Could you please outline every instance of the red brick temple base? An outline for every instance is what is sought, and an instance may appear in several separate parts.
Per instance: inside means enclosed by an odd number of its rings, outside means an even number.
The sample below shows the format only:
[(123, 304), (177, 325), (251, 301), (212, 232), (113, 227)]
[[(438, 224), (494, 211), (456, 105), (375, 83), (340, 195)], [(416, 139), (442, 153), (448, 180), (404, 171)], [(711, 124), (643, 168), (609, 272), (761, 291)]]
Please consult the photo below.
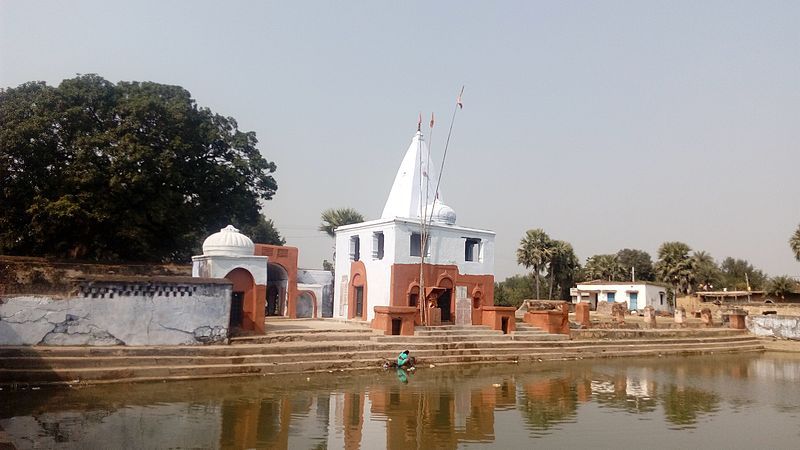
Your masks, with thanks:
[(490, 326), (494, 330), (501, 330), (505, 334), (515, 331), (516, 327), (515, 308), (508, 306), (481, 306), (481, 324)]
[(530, 310), (526, 312), (523, 318), (524, 322), (539, 328), (548, 333), (555, 334), (562, 334), (569, 335), (569, 306), (565, 301), (559, 308), (551, 310)]
[(418, 311), (416, 307), (398, 306), (374, 306), (375, 315), (371, 327), (374, 329), (383, 330), (385, 335), (397, 335), (410, 336), (414, 335), (414, 321)]

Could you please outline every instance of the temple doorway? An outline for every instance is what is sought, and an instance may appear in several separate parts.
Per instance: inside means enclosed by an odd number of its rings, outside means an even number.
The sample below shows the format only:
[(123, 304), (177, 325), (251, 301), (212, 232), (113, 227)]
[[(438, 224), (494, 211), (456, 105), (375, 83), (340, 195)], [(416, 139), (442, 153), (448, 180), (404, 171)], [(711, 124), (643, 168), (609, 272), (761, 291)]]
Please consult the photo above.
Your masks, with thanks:
[(452, 322), (451, 299), (452, 301), (452, 289), (443, 289), (437, 298), (437, 306), (441, 312), (441, 323), (447, 323)]
[(268, 316), (283, 316), (287, 314), (287, 309), (286, 300), (288, 281), (288, 273), (281, 265), (273, 263), (268, 263), (267, 268), (267, 278), (266, 309), (265, 314)]
[(231, 299), (231, 306), (229, 328), (241, 328), (243, 323), (244, 311), (244, 292), (233, 292)]

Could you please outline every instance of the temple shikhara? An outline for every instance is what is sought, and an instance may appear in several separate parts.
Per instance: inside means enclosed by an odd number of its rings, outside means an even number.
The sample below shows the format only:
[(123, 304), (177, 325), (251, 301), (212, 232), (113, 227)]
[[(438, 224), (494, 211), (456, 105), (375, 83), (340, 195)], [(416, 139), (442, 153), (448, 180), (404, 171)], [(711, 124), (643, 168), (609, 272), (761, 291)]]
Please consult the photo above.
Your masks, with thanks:
[(493, 305), (495, 232), (456, 225), (456, 212), (444, 203), (438, 184), (440, 177), (422, 133), (417, 131), (402, 161), (379, 219), (340, 227), (336, 231), (336, 249), (333, 317), (354, 320), (372, 321), (373, 328), (382, 329), (388, 334), (412, 334), (415, 325), (436, 325), (443, 324), (466, 325), (485, 323), (484, 312), (491, 310)]

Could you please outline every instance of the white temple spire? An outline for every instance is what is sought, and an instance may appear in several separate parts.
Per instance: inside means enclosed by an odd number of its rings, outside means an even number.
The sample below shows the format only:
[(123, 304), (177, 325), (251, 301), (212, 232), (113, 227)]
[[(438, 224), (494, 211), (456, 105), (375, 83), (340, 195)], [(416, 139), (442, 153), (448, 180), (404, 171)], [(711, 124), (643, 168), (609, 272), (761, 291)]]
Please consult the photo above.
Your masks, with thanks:
[[(431, 216), (431, 207), (437, 197), (436, 186), (438, 178), (438, 169), (430, 157), (428, 146), (421, 131), (417, 131), (401, 163), (385, 205), (381, 218), (401, 218), (420, 219), (421, 203), (425, 205), (426, 215)], [(444, 209), (449, 210), (448, 214), (452, 217), (452, 221), (448, 219), (444, 222), (451, 223), (455, 221), (455, 215), (450, 208), (442, 204), (441, 194), (439, 194), (436, 204), (433, 220), (438, 222), (441, 215), (440, 210)]]

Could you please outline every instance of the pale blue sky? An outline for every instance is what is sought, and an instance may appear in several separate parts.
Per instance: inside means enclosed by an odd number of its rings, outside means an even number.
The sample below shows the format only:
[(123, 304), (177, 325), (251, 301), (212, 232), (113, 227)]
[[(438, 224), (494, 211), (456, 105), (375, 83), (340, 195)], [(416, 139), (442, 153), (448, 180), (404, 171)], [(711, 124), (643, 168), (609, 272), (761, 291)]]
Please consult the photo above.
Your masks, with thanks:
[(440, 157), (447, 122), (458, 87), (465, 84), (464, 109), (459, 113), (443, 179), (443, 198), (458, 212), (458, 224), (497, 231), (497, 279), (522, 271), (513, 253), (525, 229), (542, 227), (553, 237), (572, 242), (580, 258), (630, 247), (654, 252), (663, 241), (680, 240), (719, 259), (729, 256), (744, 258), (773, 275), (800, 273), (786, 242), (800, 221), (800, 1), (688, 1), (416, 2), (376, 1), (342, 2), (0, 1), (0, 87), (10, 87), (33, 79), (55, 84), (78, 73), (97, 73), (110, 80), (147, 80), (185, 86), (201, 105), (237, 119), (242, 129), (256, 131), (265, 157), (277, 163), (278, 194), (265, 208), (289, 243), (300, 248), (302, 267), (318, 267), (331, 250), (331, 240), (316, 231), (320, 212), (327, 207), (353, 206), (370, 218), (378, 218), (398, 166), (414, 132), (418, 113), (436, 113), (440, 123), (433, 137), (433, 154)]

